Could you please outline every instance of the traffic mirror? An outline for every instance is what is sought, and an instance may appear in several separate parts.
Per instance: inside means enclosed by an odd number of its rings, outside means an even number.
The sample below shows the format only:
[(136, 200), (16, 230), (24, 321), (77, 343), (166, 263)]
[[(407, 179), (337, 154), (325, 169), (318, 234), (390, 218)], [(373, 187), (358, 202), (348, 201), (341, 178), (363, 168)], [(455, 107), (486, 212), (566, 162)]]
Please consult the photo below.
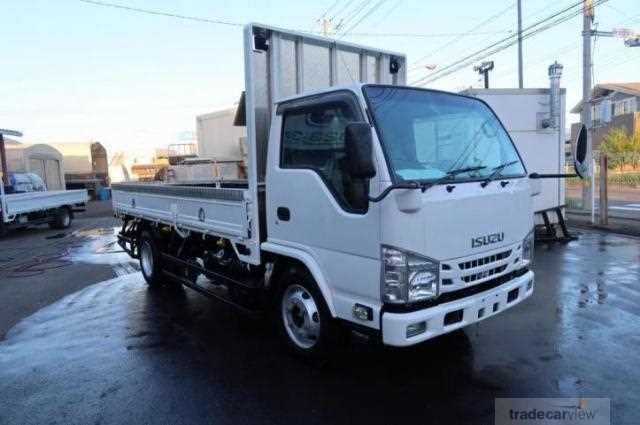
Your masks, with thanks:
[(583, 179), (588, 177), (589, 171), (589, 166), (587, 156), (587, 139), (588, 135), (586, 126), (582, 124), (577, 134), (575, 142), (574, 159), (574, 168), (576, 173), (579, 177)]

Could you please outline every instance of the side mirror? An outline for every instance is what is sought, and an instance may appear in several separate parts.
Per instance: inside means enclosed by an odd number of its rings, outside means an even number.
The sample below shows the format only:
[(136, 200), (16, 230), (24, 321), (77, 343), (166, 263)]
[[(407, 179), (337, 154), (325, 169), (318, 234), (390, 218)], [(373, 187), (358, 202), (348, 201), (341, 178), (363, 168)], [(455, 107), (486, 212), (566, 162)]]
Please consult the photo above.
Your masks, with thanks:
[(531, 193), (529, 194), (533, 197), (540, 195), (542, 191), (542, 184), (540, 180), (538, 179), (530, 179), (529, 181)]
[(586, 126), (583, 124), (578, 132), (575, 143), (574, 160), (574, 168), (576, 173), (579, 177), (583, 179), (588, 176), (589, 172), (589, 165), (587, 162), (587, 139), (588, 135)]
[(373, 160), (373, 147), (371, 127), (367, 122), (355, 122), (347, 125), (345, 131), (345, 146), (347, 166), (349, 174), (353, 177), (367, 179), (374, 177), (376, 174), (375, 166)]

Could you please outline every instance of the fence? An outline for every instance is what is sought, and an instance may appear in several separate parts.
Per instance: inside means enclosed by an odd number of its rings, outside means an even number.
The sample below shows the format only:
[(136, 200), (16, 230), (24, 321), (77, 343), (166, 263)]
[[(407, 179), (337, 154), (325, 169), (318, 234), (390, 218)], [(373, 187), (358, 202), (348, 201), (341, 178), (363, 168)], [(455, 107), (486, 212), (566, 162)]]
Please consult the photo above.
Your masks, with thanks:
[[(640, 220), (640, 164), (631, 160), (627, 157), (612, 155), (606, 157), (607, 167), (605, 177), (601, 165), (603, 159), (598, 152), (594, 152), (593, 179), (582, 180), (578, 178), (571, 178), (566, 180), (566, 197), (565, 202), (569, 211), (578, 212), (590, 212), (593, 204), (596, 221), (605, 225), (607, 217)], [(600, 205), (606, 208), (608, 215), (603, 215), (600, 211)], [(593, 203), (589, 194), (589, 188), (593, 187)], [(567, 166), (567, 173), (573, 173), (572, 167)], [(607, 185), (600, 188), (603, 181)]]

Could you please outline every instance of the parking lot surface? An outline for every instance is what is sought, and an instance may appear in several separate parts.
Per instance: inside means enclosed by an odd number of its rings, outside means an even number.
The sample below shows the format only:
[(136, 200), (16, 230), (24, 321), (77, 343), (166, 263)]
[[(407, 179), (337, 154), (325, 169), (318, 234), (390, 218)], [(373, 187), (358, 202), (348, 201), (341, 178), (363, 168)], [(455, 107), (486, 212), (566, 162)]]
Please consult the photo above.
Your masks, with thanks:
[[(640, 402), (640, 239), (583, 231), (579, 240), (567, 244), (539, 245), (536, 250), (536, 289), (534, 295), (521, 305), (471, 327), (409, 349), (391, 349), (355, 340), (324, 366), (307, 364), (284, 353), (267, 321), (244, 317), (189, 290), (149, 290), (139, 273), (131, 273), (88, 286), (34, 313), (12, 328), (0, 344), (0, 424), (214, 423), (218, 424), (455, 423), (492, 424), (495, 397), (607, 397), (612, 401), (612, 423), (635, 423)], [(70, 265), (54, 270), (61, 278), (70, 272), (92, 274), (88, 256), (69, 256)], [(96, 240), (108, 242), (112, 237), (106, 229), (100, 239), (87, 240), (85, 254), (101, 249)]]
[(79, 214), (68, 229), (61, 230), (51, 229), (45, 225), (10, 232), (7, 236), (0, 238), (0, 300), (2, 304), (0, 311), (0, 341), (7, 331), (19, 321), (65, 296), (92, 284), (138, 270), (138, 264), (120, 251), (114, 240), (114, 231), (118, 224), (112, 213), (110, 202), (91, 202), (87, 207), (87, 211)]

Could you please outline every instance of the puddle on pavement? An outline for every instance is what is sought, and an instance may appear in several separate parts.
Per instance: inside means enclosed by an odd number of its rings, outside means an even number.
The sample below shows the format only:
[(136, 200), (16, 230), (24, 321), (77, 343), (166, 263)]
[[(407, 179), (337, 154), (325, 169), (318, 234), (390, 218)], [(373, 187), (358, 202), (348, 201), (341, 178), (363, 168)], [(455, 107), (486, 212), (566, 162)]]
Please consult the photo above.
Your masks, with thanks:
[(84, 263), (110, 266), (117, 277), (118, 276), (139, 272), (139, 263), (130, 257), (117, 245), (116, 236), (119, 229), (110, 227), (81, 230), (68, 233), (60, 233), (44, 238), (45, 242), (40, 245), (36, 254), (32, 247), (17, 249), (11, 252), (3, 252), (0, 258), (0, 276), (7, 278), (29, 278), (56, 269), (67, 267), (74, 263)]
[(74, 262), (80, 262), (94, 264), (111, 265), (115, 273), (119, 276), (139, 271), (139, 266), (138, 262), (130, 257), (117, 243), (116, 237), (120, 229), (119, 227), (113, 227), (111, 228), (100, 228), (85, 230), (81, 230), (73, 233), (73, 236), (81, 240), (83, 243), (74, 244), (69, 253), (70, 260)]
[(599, 278), (595, 281), (595, 285), (590, 285), (584, 284), (580, 285), (580, 296), (578, 302), (578, 307), (584, 308), (591, 304), (597, 303), (598, 304), (604, 304), (608, 296), (607, 285), (603, 279)]

